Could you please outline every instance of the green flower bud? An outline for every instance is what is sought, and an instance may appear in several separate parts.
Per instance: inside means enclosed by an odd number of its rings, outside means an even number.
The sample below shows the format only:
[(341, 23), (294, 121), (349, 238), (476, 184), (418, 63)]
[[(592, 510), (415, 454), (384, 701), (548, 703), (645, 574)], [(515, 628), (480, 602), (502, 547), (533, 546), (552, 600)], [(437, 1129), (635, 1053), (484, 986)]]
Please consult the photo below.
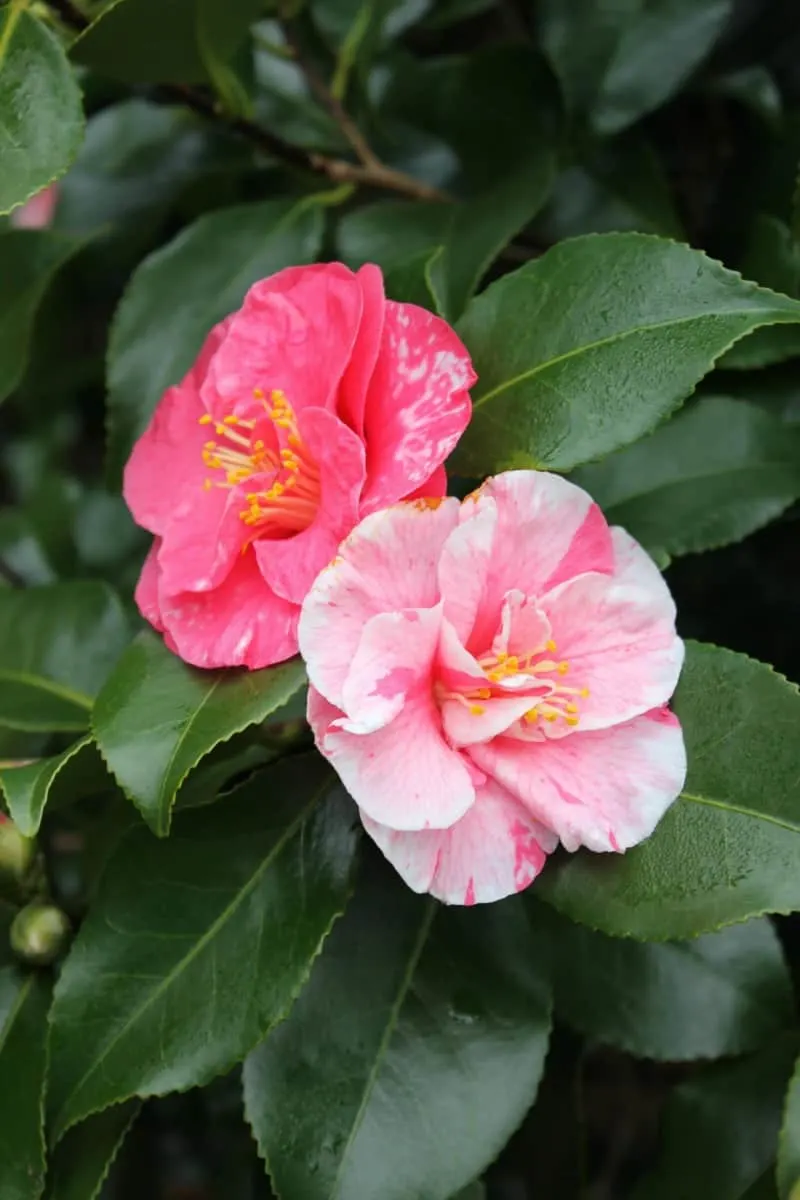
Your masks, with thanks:
[(10, 878), (16, 883), (22, 883), (29, 871), (36, 855), (36, 844), (34, 839), (24, 837), (11, 821), (0, 817), (0, 877)]
[(52, 963), (64, 949), (71, 931), (70, 923), (66, 915), (58, 908), (52, 905), (33, 902), (20, 911), (15, 917), (10, 930), (11, 949), (25, 962), (31, 965), (43, 966)]

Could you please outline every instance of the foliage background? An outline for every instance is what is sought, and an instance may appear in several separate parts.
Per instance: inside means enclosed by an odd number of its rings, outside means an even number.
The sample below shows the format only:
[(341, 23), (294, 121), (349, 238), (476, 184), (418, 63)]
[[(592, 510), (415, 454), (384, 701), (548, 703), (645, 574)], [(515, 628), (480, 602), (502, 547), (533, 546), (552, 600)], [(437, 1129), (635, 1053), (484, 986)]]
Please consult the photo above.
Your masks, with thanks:
[[(799, 679), (800, 314), (800, 15), (792, 0), (126, 0), (11, 3), (0, 8), (0, 210), (0, 501), (0, 789), (20, 831), (39, 837), (32, 865), (9, 860), (0, 915), (0, 1200), (261, 1200), (449, 1200), (613, 1200), (797, 1200), (800, 1174), (800, 1089), (797, 1083), (800, 877), (797, 690), (780, 678)], [(684, 636), (734, 650), (693, 649), (677, 701), (694, 763), (686, 796), (649, 844), (617, 864), (559, 863), (523, 899), (468, 913), (444, 912), (408, 893), (357, 838), (345, 797), (308, 750), (298, 664), (251, 676), (196, 676), (138, 628), (131, 593), (147, 543), (119, 499), (120, 468), (162, 391), (190, 364), (207, 327), (237, 305), (250, 282), (287, 264), (331, 258), (382, 265), (389, 295), (435, 308), (458, 324), (479, 368), (481, 412), (453, 463), (457, 485), (519, 463), (567, 470), (644, 543), (668, 575)], [(53, 900), (80, 933), (56, 975), (37, 958), (28, 904)], [(58, 176), (60, 192), (52, 230), (15, 229), (17, 206)], [(751, 289), (698, 256), (699, 250), (780, 295)]]

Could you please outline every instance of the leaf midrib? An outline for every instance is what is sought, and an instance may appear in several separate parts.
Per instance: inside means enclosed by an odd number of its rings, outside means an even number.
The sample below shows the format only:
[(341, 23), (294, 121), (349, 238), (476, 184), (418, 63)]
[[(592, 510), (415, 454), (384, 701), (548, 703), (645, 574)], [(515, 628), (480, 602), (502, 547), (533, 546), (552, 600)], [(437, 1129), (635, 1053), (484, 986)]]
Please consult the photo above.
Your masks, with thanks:
[(56, 681), (43, 676), (20, 670), (4, 668), (0, 668), (0, 681), (25, 684), (29, 686), (49, 693), (88, 711), (92, 710), (93, 702), (91, 697)]
[(343, 1174), (348, 1157), (362, 1124), (363, 1118), (375, 1086), (380, 1069), (399, 1018), (400, 1012), (427, 940), (437, 909), (433, 900), (429, 900), (396, 997), (389, 1011), (385, 1028), (376, 1052), (374, 1061), (365, 1084), (361, 1102), (352, 1123), (351, 1131), (343, 1149), (331, 1192), (331, 1200), (335, 1200), (339, 1197)]
[(773, 815), (740, 805), (711, 798), (688, 792), (684, 790), (680, 794), (680, 799), (719, 809), (726, 812), (731, 812), (761, 820), (800, 835), (800, 826)]
[[(142, 1016), (163, 994), (216, 936), (258, 884), (262, 876), (316, 804), (330, 783), (330, 779), (326, 777), (307, 804), (288, 827), (248, 880), (191, 949), (162, 980), (103, 1049), (103, 1051), (68, 1094), (54, 1123), (58, 1140), (79, 1120), (98, 1110), (92, 1109), (62, 1126), (62, 1116), (69, 1108), (70, 1103), (99, 1068), (122, 1038), (135, 1026)], [(113, 1102), (120, 1103), (132, 1097), (123, 1095)]]
[[(553, 367), (580, 355), (619, 342), (646, 331), (650, 331), (698, 322), (706, 318), (712, 318), (763, 315), (765, 311), (761, 308), (742, 308), (727, 312), (704, 312), (687, 317), (671, 319), (639, 326), (581, 345), (536, 365), (520, 374), (502, 382), (473, 402), (473, 412), (483, 406), (487, 401)], [(785, 316), (785, 320), (779, 316), (758, 322), (754, 329), (767, 325), (800, 323), (800, 310), (797, 317)], [(733, 338), (732, 345), (746, 336), (746, 332)]]
[[(793, 467), (790, 461), (765, 459), (754, 462), (726, 466), (716, 470), (703, 470), (654, 484), (643, 490), (628, 493), (611, 501), (605, 506), (605, 510), (609, 511), (637, 500), (653, 498), (661, 491), (709, 480), (731, 474), (740, 474), (753, 471), (770, 470), (777, 468)], [(798, 478), (800, 484), (800, 472)]]

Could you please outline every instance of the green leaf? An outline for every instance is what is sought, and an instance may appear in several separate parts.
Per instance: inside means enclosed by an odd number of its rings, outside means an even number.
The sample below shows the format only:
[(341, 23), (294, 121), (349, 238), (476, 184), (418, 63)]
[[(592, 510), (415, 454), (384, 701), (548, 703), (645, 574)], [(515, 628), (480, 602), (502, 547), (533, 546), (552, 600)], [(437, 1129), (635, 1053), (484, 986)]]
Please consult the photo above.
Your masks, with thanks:
[(516, 900), (473, 910), (448, 909), (412, 894), (383, 866), (363, 878), (344, 917), (334, 930), (290, 1014), (246, 1060), (244, 1071), (246, 1113), (278, 1194), (311, 1200), (374, 1196), (386, 1200), (445, 1200), (474, 1178), (500, 1151), (533, 1101), (542, 1071), (550, 1024), (549, 993), (539, 947)]
[(84, 121), (80, 92), (57, 38), (35, 18), (23, 11), (21, 3), (12, 3), (0, 11), (0, 213), (6, 213), (24, 202), (64, 173), (75, 157), (83, 135)]
[(73, 1128), (56, 1147), (49, 1166), (46, 1200), (96, 1200), (125, 1138), (140, 1109), (140, 1102), (134, 1100), (97, 1114)]
[(169, 831), (175, 796), (190, 770), (217, 745), (249, 726), (260, 722), (289, 699), (305, 683), (305, 671), (300, 658), (262, 670), (201, 671), (190, 667), (168, 650), (161, 639), (148, 631), (139, 636), (126, 651), (98, 697), (91, 718), (99, 748), (115, 777), (156, 834), (164, 837)]
[(80, 581), (23, 590), (0, 589), (0, 726), (29, 731), (84, 731), (88, 726), (92, 701), (129, 638), (128, 622), (118, 597), (103, 583)]
[(570, 918), (609, 934), (656, 941), (686, 938), (769, 912), (788, 912), (800, 908), (800, 776), (797, 771), (795, 730), (800, 726), (800, 691), (766, 665), (722, 648), (689, 642), (686, 662), (673, 706), (682, 723), (690, 767), (684, 790), (649, 840), (621, 855), (581, 853), (550, 863), (533, 890)]
[(780, 1200), (796, 1200), (796, 1189), (800, 1183), (800, 1061), (799, 1059), (789, 1084), (785, 1099), (782, 1125), (778, 1144), (777, 1181)]
[(130, 83), (199, 82), (208, 79), (208, 65), (203, 51), (205, 42), (213, 46), (220, 62), (227, 62), (244, 40), (249, 26), (257, 17), (262, 6), (258, 0), (172, 0), (166, 5), (160, 0), (118, 0), (105, 8), (102, 14), (73, 45), (71, 55), (74, 60), (102, 74)]
[(758, 1183), (774, 1158), (780, 1118), (781, 1099), (791, 1067), (796, 1037), (779, 1039), (753, 1056), (738, 1062), (717, 1065), (676, 1088), (665, 1109), (661, 1153), (655, 1170), (632, 1192), (632, 1200), (737, 1200), (743, 1200), (749, 1188)]
[(650, 236), (632, 233), (591, 236), (561, 243), (533, 262), (496, 282), (472, 302), (458, 328), (472, 355), (479, 380), (473, 391), (474, 416), (452, 460), (457, 472), (477, 476), (511, 467), (569, 468), (608, 453), (648, 433), (683, 400), (719, 357), (737, 339), (765, 324), (800, 321), (800, 303), (756, 287), (690, 247)]
[(9, 813), (21, 833), (27, 837), (34, 837), (38, 832), (46, 805), (53, 797), (68, 800), (77, 800), (108, 787), (112, 783), (90, 736), (76, 742), (61, 754), (24, 765), (11, 767), (0, 763), (0, 788), (5, 796)]
[(108, 366), (109, 406), (109, 467), (114, 474), (119, 474), (133, 444), (144, 429), (164, 389), (180, 380), (193, 362), (210, 328), (240, 304), (247, 290), (255, 281), (288, 266), (313, 261), (320, 247), (323, 224), (320, 202), (313, 196), (303, 201), (273, 201), (233, 207), (206, 215), (182, 231), (177, 238), (145, 259), (133, 276), (118, 309), (110, 337)]
[(442, 245), (452, 216), (451, 207), (445, 203), (396, 200), (385, 200), (361, 206), (344, 215), (338, 223), (336, 234), (337, 253), (346, 264), (355, 270), (367, 262), (378, 264), (386, 274), (404, 266), (408, 261), (426, 253), (430, 254), (438, 245)]
[(556, 916), (538, 903), (532, 909), (533, 925), (549, 931), (554, 980), (556, 1016), (595, 1041), (611, 1045), (637, 1057), (671, 1061), (732, 1056), (756, 1049), (793, 1022), (792, 985), (777, 936), (766, 917), (685, 942), (645, 944), (622, 938), (611, 938)]
[[(747, 277), (794, 298), (800, 297), (800, 249), (787, 224), (773, 216), (760, 214), (755, 219), (749, 243), (741, 265), (741, 271)], [(792, 327), (777, 327), (760, 330), (731, 349), (719, 365), (733, 369), (751, 369), (764, 367), (800, 355), (800, 331)]]
[(327, 933), (346, 903), (357, 841), (357, 822), (340, 786), (321, 758), (289, 758), (253, 779), (222, 804), (185, 813), (177, 820), (170, 840), (158, 841), (142, 827), (124, 838), (104, 874), (96, 900), (64, 964), (53, 1004), (49, 1098), (56, 1138), (85, 1117), (134, 1096), (160, 1095), (204, 1084), (242, 1059), (291, 1006)]
[(77, 241), (50, 232), (29, 230), (11, 231), (0, 234), (0, 401), (9, 395), (19, 383), (27, 365), (34, 320), (47, 288), (58, 270), (75, 252), (78, 246)]
[(47, 1016), (51, 990), (44, 976), (36, 973), (24, 974), (14, 967), (2, 967), (0, 971), (0, 1078), (5, 1083), (0, 1092), (0, 1162), (2, 1166), (2, 1200), (38, 1200), (43, 1188), (45, 1167), (45, 1144), (43, 1126), (43, 1094), (46, 1064)]
[(634, 0), (620, 5), (619, 0), (575, 0), (565, 5), (562, 0), (544, 0), (538, 7), (541, 40), (561, 81), (571, 110), (586, 117), (596, 131), (603, 134), (618, 132), (663, 103), (678, 90), (711, 49), (732, 12), (732, 0)]
[(741, 539), (778, 516), (800, 496), (800, 435), (754, 404), (721, 396), (707, 396), (669, 421), (652, 435), (596, 464), (579, 469), (573, 479), (593, 495), (612, 524), (622, 525), (656, 558), (706, 550)]

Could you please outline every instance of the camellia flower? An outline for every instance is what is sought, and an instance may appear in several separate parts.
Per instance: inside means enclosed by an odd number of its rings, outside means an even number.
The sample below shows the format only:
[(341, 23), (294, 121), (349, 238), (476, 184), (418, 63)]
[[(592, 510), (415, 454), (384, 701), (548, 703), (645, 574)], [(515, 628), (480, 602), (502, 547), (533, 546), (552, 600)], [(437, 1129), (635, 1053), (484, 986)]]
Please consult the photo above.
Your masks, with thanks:
[(380, 269), (368, 264), (355, 273), (339, 263), (286, 269), (252, 286), (239, 310), (211, 331), (196, 362), (181, 384), (167, 391), (127, 464), (123, 492), (137, 522), (156, 535), (135, 595), (141, 611), (185, 661), (203, 667), (245, 665), (253, 669), (286, 659), (296, 652), (299, 607), (316, 574), (330, 561), (343, 537), (366, 515), (413, 495), (443, 496), (447, 486), (443, 463), (468, 423), (471, 409), (468, 389), (476, 379), (465, 348), (446, 322), (417, 306), (385, 300)]
[(10, 223), (14, 228), (23, 229), (38, 229), (47, 228), (52, 224), (58, 200), (59, 186), (56, 182), (38, 192), (23, 204), (11, 212), (9, 219)]
[(359, 805), (366, 829), (411, 888), (453, 903), (489, 902), (527, 887), (559, 841), (569, 850), (622, 851), (647, 837), (682, 788), (686, 763), (680, 724), (665, 706), (677, 683), (684, 647), (676, 635), (674, 603), (654, 563), (628, 534), (609, 525), (585, 491), (548, 472), (518, 471), (494, 477), (462, 504), (454, 499), (403, 504), (370, 516), (353, 531), (306, 596), (300, 623), (300, 645), (310, 677), (309, 716), (318, 745)]

